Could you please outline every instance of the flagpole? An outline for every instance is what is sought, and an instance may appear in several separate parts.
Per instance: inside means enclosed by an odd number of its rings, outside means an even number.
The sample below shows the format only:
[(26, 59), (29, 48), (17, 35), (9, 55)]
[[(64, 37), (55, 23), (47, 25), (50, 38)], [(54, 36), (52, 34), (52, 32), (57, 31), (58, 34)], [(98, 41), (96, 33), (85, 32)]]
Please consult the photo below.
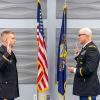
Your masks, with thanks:
[[(37, 100), (39, 100), (39, 93), (37, 88)], [(37, 4), (40, 3), (40, 0), (37, 0)], [(37, 87), (38, 87), (38, 86), (37, 85)]]
[(39, 100), (38, 93), (38, 89), (37, 92), (37, 100)]
[(37, 2), (40, 2), (40, 0), (37, 0)]
[[(66, 35), (67, 22), (66, 24), (67, 12), (67, 0), (65, 0), (64, 7), (64, 11), (65, 15), (64, 13), (65, 17), (64, 25), (65, 27), (64, 28), (64, 32)], [(64, 100), (66, 100), (66, 91), (65, 91), (64, 98)], [(65, 81), (65, 90), (66, 90), (66, 85), (67, 83)], [(67, 76), (66, 79), (67, 81)], [(66, 45), (67, 45), (67, 44), (66, 43)]]

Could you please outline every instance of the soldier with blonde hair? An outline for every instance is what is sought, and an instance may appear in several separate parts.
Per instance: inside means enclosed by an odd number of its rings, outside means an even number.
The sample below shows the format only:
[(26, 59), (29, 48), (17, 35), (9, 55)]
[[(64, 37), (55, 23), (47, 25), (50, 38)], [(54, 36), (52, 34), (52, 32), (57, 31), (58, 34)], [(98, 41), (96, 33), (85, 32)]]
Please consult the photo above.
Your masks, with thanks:
[(16, 40), (15, 37), (14, 32), (7, 30), (6, 30), (2, 32), (1, 35), (2, 46), (0, 48), (0, 100), (15, 100), (13, 99), (19, 96), (18, 80), (17, 70), (16, 66), (17, 60), (15, 55), (13, 51), (13, 48)]

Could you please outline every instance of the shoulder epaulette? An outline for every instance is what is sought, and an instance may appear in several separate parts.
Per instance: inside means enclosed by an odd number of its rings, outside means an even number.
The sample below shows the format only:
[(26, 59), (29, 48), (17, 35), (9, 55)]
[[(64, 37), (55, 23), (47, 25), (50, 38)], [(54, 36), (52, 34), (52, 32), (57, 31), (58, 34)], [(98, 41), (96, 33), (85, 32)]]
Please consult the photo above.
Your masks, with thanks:
[(82, 69), (83, 68), (78, 69), (80, 70), (80, 75), (83, 76)]
[(91, 45), (88, 47), (96, 48), (96, 46), (95, 45)]
[(2, 56), (6, 61), (10, 62), (10, 60), (6, 57), (4, 55)]

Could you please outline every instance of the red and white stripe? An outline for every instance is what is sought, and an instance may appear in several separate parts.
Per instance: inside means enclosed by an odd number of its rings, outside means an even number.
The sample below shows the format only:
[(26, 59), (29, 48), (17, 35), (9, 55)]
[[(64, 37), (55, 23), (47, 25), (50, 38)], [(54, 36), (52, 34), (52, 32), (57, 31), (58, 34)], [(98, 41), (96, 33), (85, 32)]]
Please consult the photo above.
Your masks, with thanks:
[(41, 34), (39, 30), (39, 24), (37, 24), (37, 35), (38, 49), (38, 72), (37, 83), (38, 91), (42, 92), (48, 89), (49, 88), (48, 81), (48, 66), (47, 62), (46, 49), (46, 45), (44, 44), (46, 44), (45, 40)]

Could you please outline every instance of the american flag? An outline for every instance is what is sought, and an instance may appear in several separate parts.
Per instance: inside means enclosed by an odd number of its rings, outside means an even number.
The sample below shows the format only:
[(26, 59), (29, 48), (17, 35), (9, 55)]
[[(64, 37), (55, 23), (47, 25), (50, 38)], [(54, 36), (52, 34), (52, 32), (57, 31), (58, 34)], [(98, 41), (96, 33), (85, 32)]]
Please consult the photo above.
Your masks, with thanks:
[(41, 6), (39, 1), (38, 0), (37, 13), (37, 35), (38, 49), (38, 60), (37, 58), (38, 62), (38, 69), (37, 84), (37, 88), (39, 92), (43, 92), (47, 90), (48, 90), (49, 87), (48, 82), (48, 66), (47, 61), (46, 48), (46, 44), (44, 31), (43, 24), (42, 15), (42, 11)]

